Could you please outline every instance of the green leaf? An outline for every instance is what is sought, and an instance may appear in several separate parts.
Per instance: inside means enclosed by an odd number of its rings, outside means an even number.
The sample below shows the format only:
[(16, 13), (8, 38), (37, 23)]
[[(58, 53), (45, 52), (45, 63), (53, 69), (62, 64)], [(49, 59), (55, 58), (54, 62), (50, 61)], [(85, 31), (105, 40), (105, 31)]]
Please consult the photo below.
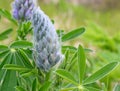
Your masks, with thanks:
[(0, 65), (0, 70), (1, 70), (3, 66), (7, 63), (11, 63), (9, 61), (9, 59), (11, 56), (12, 55), (8, 53), (2, 61)]
[(4, 75), (3, 75), (5, 72), (6, 71), (2, 69), (3, 67), (6, 63), (10, 63), (11, 54), (8, 53), (3, 59), (0, 65), (0, 82), (2, 80)]
[(25, 89), (19, 86), (18, 86), (14, 88), (18, 91), (27, 91)]
[(25, 68), (25, 67), (13, 64), (5, 64), (3, 68), (4, 69), (17, 71), (28, 71), (32, 69)]
[(76, 87), (70, 87), (68, 88), (63, 88), (59, 91), (74, 91), (74, 89), (78, 88)]
[(51, 82), (47, 81), (49, 82), (45, 82), (42, 86), (39, 91), (50, 91), (48, 90), (51, 84)]
[[(76, 52), (77, 50), (77, 48), (73, 46), (62, 46), (62, 51), (65, 52), (68, 48), (70, 51), (71, 52)], [(85, 48), (84, 51), (87, 52), (94, 52), (90, 49)]]
[(31, 42), (22, 40), (23, 41), (17, 41), (13, 42), (10, 46), (10, 48), (32, 48), (33, 44)]
[(61, 68), (66, 69), (66, 68), (68, 64), (69, 59), (68, 61), (69, 57), (69, 49), (67, 49), (65, 53), (65, 58), (63, 62), (63, 67)]
[(1, 15), (5, 17), (16, 25), (17, 25), (17, 22), (15, 20), (15, 18), (14, 20), (11, 14), (11, 13), (4, 9), (0, 9), (0, 15)]
[(32, 91), (37, 91), (37, 80), (35, 78), (32, 85)]
[(0, 53), (5, 51), (8, 50), (8, 47), (4, 45), (0, 45)]
[(7, 50), (6, 51), (0, 52), (0, 59), (2, 59), (11, 51)]
[(51, 20), (52, 24), (54, 24), (54, 20), (53, 19)]
[(62, 36), (62, 42), (64, 42), (72, 39), (79, 36), (85, 32), (85, 28), (80, 28), (73, 30), (70, 32)]
[(78, 84), (75, 79), (70, 73), (65, 70), (60, 69), (56, 71), (56, 74), (70, 82), (76, 85), (78, 85)]
[(64, 35), (64, 30), (58, 30), (56, 31), (59, 37), (62, 38), (60, 37)]
[(12, 71), (8, 70), (10, 71), (6, 71), (5, 77), (1, 86), (1, 90), (0, 91), (15, 91), (15, 88), (14, 88), (17, 84), (16, 72)]
[(118, 64), (118, 62), (114, 62), (110, 63), (100, 69), (94, 73), (89, 77), (84, 80), (84, 84), (88, 84), (93, 83), (100, 79), (104, 77), (114, 69)]
[(84, 87), (90, 91), (102, 91), (102, 90), (95, 88), (86, 86)]
[(85, 71), (86, 65), (86, 59), (85, 55), (84, 50), (82, 47), (82, 46), (79, 45), (78, 50), (78, 67), (79, 79), (79, 83), (81, 83), (81, 85), (84, 78)]
[(32, 75), (36, 75), (34, 76), (38, 75), (37, 72), (37, 70), (35, 69), (30, 69), (32, 70), (25, 71), (20, 73), (21, 77), (28, 77)]
[(5, 30), (4, 32), (0, 33), (0, 40), (3, 40), (9, 37), (7, 36), (14, 30), (10, 28), (10, 29)]
[(30, 69), (34, 67), (33, 66), (30, 59), (29, 58), (26, 54), (22, 49), (19, 49), (18, 54), (19, 59), (24, 63), (25, 67), (30, 68)]
[(77, 50), (77, 48), (72, 46), (62, 46), (62, 51), (65, 52), (68, 48), (70, 52), (76, 52)]
[[(16, 72), (14, 71), (6, 70), (4, 76), (2, 80), (4, 81), (1, 83), (1, 86), (0, 91), (15, 91), (15, 88), (13, 88), (17, 85), (17, 81)], [(12, 62), (13, 58), (13, 56), (12, 54), (8, 60), (11, 62), (9, 63), (14, 63)]]
[(76, 51), (70, 60), (70, 62), (68, 66), (68, 70), (70, 70), (75, 66), (73, 66), (76, 62), (76, 60), (75, 60), (77, 56), (77, 52)]

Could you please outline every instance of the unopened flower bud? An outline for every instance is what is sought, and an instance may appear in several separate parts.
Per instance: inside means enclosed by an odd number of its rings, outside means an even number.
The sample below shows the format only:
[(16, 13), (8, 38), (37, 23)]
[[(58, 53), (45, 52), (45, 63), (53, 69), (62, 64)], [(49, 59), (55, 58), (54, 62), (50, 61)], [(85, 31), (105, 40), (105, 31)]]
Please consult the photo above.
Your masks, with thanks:
[(21, 21), (25, 21), (30, 20), (32, 13), (33, 10), (36, 4), (36, 0), (15, 0), (12, 4), (13, 9), (12, 14), (13, 12), (13, 16), (16, 20)]
[(52, 23), (48, 16), (45, 14), (44, 13), (40, 8), (36, 8), (38, 9), (34, 9), (33, 12), (32, 18), (31, 18), (33, 26), (34, 32), (34, 53), (33, 55), (35, 59), (37, 66), (41, 69), (45, 71), (47, 71), (54, 66), (58, 64), (62, 61), (63, 55), (61, 53), (61, 47), (59, 39), (53, 24)]

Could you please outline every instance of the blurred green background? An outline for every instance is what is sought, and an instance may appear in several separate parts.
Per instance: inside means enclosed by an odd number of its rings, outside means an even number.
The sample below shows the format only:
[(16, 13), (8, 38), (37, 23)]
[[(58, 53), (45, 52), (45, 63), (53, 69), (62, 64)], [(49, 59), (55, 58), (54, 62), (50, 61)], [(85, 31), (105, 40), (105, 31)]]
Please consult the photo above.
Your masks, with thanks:
[[(68, 32), (73, 29), (84, 26), (86, 28), (86, 32), (79, 38), (75, 40), (73, 40), (68, 43), (66, 43), (66, 45), (69, 44), (76, 46), (77, 48), (78, 44), (80, 44), (84, 45), (84, 47), (92, 49), (94, 51), (89, 55), (88, 56), (88, 61), (91, 62), (91, 66), (90, 67), (92, 73), (100, 67), (110, 62), (115, 61), (120, 61), (120, 0), (38, 0), (38, 5), (40, 5), (41, 9), (52, 19), (55, 21), (55, 25), (56, 29), (61, 29), (66, 31), (64, 32)], [(118, 67), (113, 73), (106, 77), (110, 78), (108, 83), (108, 79), (101, 79), (106, 83), (108, 87), (107, 88), (111, 89), (115, 84), (115, 83), (119, 82), (120, 78), (120, 71), (119, 73), (120, 67)], [(0, 32), (1, 32), (9, 28), (13, 27), (16, 29), (8, 20), (2, 17), (2, 18), (0, 21)], [(0, 8), (3, 8), (7, 10), (12, 11), (11, 8), (11, 2), (14, 0), (1, 0), (0, 3)], [(10, 36), (10, 38), (4, 41), (0, 41), (0, 44), (6, 44), (10, 43), (15, 36), (16, 36), (16, 32), (14, 31)]]
[[(120, 30), (119, 22), (120, 18), (120, 1), (118, 0), (38, 0), (39, 2), (38, 4), (51, 19), (54, 19), (55, 23), (56, 30), (57, 29), (62, 29), (66, 31), (68, 31), (77, 27), (83, 26), (88, 27), (88, 22), (91, 22), (96, 24), (103, 28), (102, 31), (108, 32), (107, 33), (111, 36), (117, 35), (116, 34), (117, 31), (117, 34)], [(11, 8), (11, 2), (14, 0), (1, 0), (0, 4), (0, 8), (2, 8), (6, 9), (10, 11), (12, 11)], [(0, 22), (0, 32), (5, 29), (6, 29), (6, 25), (7, 27), (11, 27), (11, 26), (10, 22), (5, 19), (2, 19), (2, 22)]]

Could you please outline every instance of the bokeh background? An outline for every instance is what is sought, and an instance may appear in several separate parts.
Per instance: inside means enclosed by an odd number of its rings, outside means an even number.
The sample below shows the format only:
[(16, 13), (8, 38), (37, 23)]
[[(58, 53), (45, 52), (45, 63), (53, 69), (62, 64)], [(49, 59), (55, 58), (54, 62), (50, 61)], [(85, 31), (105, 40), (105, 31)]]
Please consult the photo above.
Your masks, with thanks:
[[(52, 19), (54, 20), (56, 29), (60, 29), (66, 31), (64, 32), (69, 32), (69, 31), (80, 27), (84, 27), (86, 28), (86, 32), (80, 37), (67, 43), (66, 44), (66, 45), (69, 44), (73, 45), (77, 47), (79, 43), (80, 44), (81, 44), (85, 47), (93, 50), (93, 51), (88, 57), (89, 62), (91, 63), (89, 67), (90, 67), (90, 71), (93, 72), (100, 68), (102, 66), (110, 62), (115, 61), (120, 61), (120, 0), (38, 0), (38, 5), (40, 5), (41, 9)], [(103, 79), (101, 80), (104, 81), (108, 87), (108, 89), (112, 89), (115, 84), (120, 82), (120, 68), (118, 65), (117, 69), (112, 72), (113, 73), (109, 75)], [(5, 30), (9, 28), (14, 27), (14, 29), (16, 29), (16, 27), (12, 24), (5, 18), (2, 17), (0, 21), (0, 33)], [(5, 10), (11, 11), (11, 2), (14, 0), (0, 0), (0, 8), (7, 9)], [(3, 41), (0, 41), (0, 44), (9, 44), (15, 38), (16, 34), (16, 32), (14, 31), (15, 32), (11, 33), (10, 38)]]
[[(103, 28), (102, 31), (106, 32), (111, 36), (113, 36), (120, 31), (120, 26), (119, 22), (120, 18), (120, 1), (118, 0), (38, 0), (38, 5), (40, 5), (41, 9), (52, 19), (54, 19), (55, 23), (56, 30), (57, 29), (62, 29), (66, 31), (68, 31), (77, 27), (83, 26), (88, 27), (88, 22), (91, 22), (96, 24), (100, 27)], [(11, 2), (14, 0), (1, 0), (0, 3), (0, 8), (3, 8), (8, 10), (11, 11)], [(0, 22), (0, 32), (8, 27), (10, 27), (12, 26), (9, 21), (8, 22), (6, 18), (5, 20), (3, 17), (2, 22)]]

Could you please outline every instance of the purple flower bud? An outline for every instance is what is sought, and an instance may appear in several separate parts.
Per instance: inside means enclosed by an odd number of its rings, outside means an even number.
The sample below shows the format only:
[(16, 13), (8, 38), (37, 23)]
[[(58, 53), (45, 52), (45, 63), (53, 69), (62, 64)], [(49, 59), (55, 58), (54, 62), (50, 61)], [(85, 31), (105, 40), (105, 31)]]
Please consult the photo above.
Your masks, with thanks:
[(13, 11), (13, 16), (16, 20), (21, 21), (26, 21), (30, 20), (32, 13), (33, 10), (36, 4), (36, 0), (16, 0), (12, 3)]
[(43, 11), (39, 8), (35, 9), (34, 8), (33, 13), (31, 19), (34, 31), (34, 53), (33, 55), (35, 59), (37, 66), (41, 69), (45, 71), (49, 71), (49, 69), (58, 64), (62, 61), (63, 57), (63, 55), (61, 53), (61, 47), (59, 39), (55, 29), (51, 21), (47, 15), (45, 15)]

